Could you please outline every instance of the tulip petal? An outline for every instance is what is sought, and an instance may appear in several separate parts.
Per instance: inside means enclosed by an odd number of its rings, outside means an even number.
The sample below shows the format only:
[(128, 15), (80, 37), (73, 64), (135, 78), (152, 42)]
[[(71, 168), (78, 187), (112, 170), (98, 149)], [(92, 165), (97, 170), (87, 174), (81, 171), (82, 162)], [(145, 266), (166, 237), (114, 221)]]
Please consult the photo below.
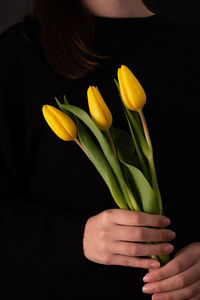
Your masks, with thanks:
[(42, 109), (44, 118), (49, 126), (54, 132), (58, 137), (65, 141), (69, 141), (75, 139), (77, 135), (77, 129), (75, 123), (65, 114), (61, 111), (54, 107), (50, 105), (44, 105)]
[(88, 89), (87, 93), (88, 97), (88, 103), (91, 116), (93, 120), (100, 129), (106, 131), (109, 129), (112, 123), (112, 115), (106, 104), (103, 99), (103, 98), (98, 89), (92, 86), (91, 85)]
[(122, 65), (118, 70), (118, 78), (121, 96), (126, 107), (131, 110), (133, 111), (137, 111), (141, 109), (142, 109), (146, 102), (146, 95), (143, 88), (137, 79), (134, 75), (130, 70), (129, 68), (124, 65)]
[(104, 114), (108, 124), (109, 129), (112, 123), (112, 115), (102, 96), (98, 89), (99, 88), (94, 88), (94, 92), (96, 96), (98, 102), (102, 110), (102, 111)]
[(123, 101), (126, 107), (131, 110), (136, 110), (136, 109), (133, 105), (133, 103), (131, 103), (128, 96), (127, 91), (125, 87), (125, 83), (124, 82), (121, 68), (119, 68), (118, 71), (118, 77), (119, 83), (120, 93)]
[(146, 102), (146, 95), (143, 88), (137, 79), (134, 75), (130, 70), (130, 69), (123, 65), (121, 68), (122, 76), (122, 80), (126, 86), (126, 90), (129, 101), (135, 109), (132, 110), (141, 110)]

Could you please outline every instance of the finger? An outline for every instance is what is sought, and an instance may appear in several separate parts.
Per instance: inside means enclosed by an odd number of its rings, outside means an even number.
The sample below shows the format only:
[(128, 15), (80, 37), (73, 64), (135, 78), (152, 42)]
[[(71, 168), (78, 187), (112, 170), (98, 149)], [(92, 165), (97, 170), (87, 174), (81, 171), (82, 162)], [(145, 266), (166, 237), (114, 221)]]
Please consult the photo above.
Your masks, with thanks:
[(200, 300), (200, 292), (198, 295), (187, 299), (185, 300)]
[(107, 213), (109, 218), (111, 217), (113, 222), (117, 224), (135, 226), (143, 226), (160, 227), (164, 227), (169, 225), (171, 220), (164, 216), (153, 214), (149, 214), (141, 212), (136, 212), (128, 210), (115, 209), (111, 209), (106, 212)]
[[(179, 256), (186, 251), (189, 253), (190, 252), (191, 254), (191, 250), (193, 254), (194, 255), (199, 258), (200, 252), (200, 242), (194, 242), (190, 244), (189, 244), (185, 247), (178, 251), (176, 255), (174, 256), (177, 257)], [(192, 250), (191, 249), (192, 247)]]
[(145, 244), (126, 242), (114, 242), (112, 246), (113, 248), (109, 249), (113, 252), (111, 253), (129, 256), (138, 256), (136, 257), (143, 256), (149, 256), (163, 254), (168, 254), (172, 252), (174, 248), (173, 247), (171, 244), (166, 244), (168, 243), (162, 244)]
[(176, 235), (173, 231), (166, 229), (159, 229), (144, 227), (139, 227), (125, 226), (117, 225), (117, 227), (115, 237), (116, 240), (126, 241), (149, 242), (157, 242), (170, 241), (174, 239)]
[(160, 266), (159, 262), (155, 260), (151, 259), (138, 258), (130, 256), (118, 255), (116, 255), (116, 254), (112, 256), (112, 258), (109, 263), (111, 265), (116, 265), (132, 267), (137, 268), (141, 268), (145, 269), (152, 268), (156, 267), (156, 268)]
[(169, 292), (162, 293), (156, 294), (155, 293), (152, 297), (152, 300), (173, 300), (190, 299), (195, 296), (200, 295), (200, 279), (189, 286), (182, 289)]
[(190, 267), (194, 264), (196, 260), (196, 256), (194, 255), (193, 257), (191, 254), (191, 249), (187, 248), (189, 249), (187, 249), (179, 255), (167, 263), (167, 264), (160, 268), (156, 270), (154, 270), (147, 274), (145, 276), (143, 279), (145, 282), (152, 282), (159, 281), (168, 277), (173, 276), (184, 271)]
[(154, 283), (148, 284), (146, 284), (143, 288), (143, 292), (151, 294), (154, 293), (159, 293), (176, 290), (182, 289), (186, 287), (191, 285), (194, 282), (200, 278), (200, 262), (196, 264), (195, 264), (190, 268), (181, 273), (163, 280)]

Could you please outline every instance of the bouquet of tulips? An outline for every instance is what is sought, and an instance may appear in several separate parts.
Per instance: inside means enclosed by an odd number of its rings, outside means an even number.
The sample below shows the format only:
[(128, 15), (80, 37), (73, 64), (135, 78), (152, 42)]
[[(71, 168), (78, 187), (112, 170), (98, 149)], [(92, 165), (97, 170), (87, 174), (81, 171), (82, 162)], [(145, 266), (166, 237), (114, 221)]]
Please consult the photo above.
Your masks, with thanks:
[[(97, 87), (89, 86), (87, 93), (88, 103), (90, 115), (80, 108), (69, 104), (65, 95), (63, 105), (56, 99), (59, 109), (49, 105), (44, 105), (42, 109), (45, 120), (57, 136), (65, 141), (75, 141), (88, 157), (94, 165), (106, 183), (114, 200), (119, 208), (155, 214), (163, 214), (162, 201), (157, 180), (154, 162), (152, 145), (146, 121), (142, 110), (146, 102), (146, 95), (140, 83), (128, 67), (123, 65), (118, 70), (116, 85), (119, 91), (125, 116), (129, 125), (130, 133), (128, 133), (112, 126), (112, 115)], [(169, 261), (169, 255), (152, 256), (152, 258), (159, 260), (162, 266)], [(96, 138), (96, 142), (91, 136), (86, 128), (87, 126)]]

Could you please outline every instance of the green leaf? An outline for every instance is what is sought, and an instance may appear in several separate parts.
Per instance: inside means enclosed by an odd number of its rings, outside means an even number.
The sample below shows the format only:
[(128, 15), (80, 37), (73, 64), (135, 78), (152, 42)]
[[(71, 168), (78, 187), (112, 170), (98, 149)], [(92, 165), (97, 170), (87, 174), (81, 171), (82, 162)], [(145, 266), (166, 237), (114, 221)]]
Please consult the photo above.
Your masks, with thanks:
[(131, 112), (137, 123), (141, 131), (143, 132), (143, 127), (140, 116), (139, 115), (137, 111), (131, 111)]
[(151, 151), (145, 138), (143, 130), (136, 119), (132, 111), (129, 110), (124, 106), (125, 109), (128, 117), (130, 121), (130, 123), (135, 134), (135, 136), (141, 149), (143, 153), (146, 157), (148, 160), (151, 155)]
[(111, 134), (114, 140), (117, 145), (120, 144), (124, 144), (125, 147), (129, 149), (130, 149), (131, 152), (134, 152), (135, 148), (132, 140), (130, 135), (126, 132), (120, 129), (116, 128), (112, 126), (110, 129)]
[[(77, 117), (76, 117), (70, 112), (59, 102), (57, 98), (55, 98), (58, 105), (60, 109), (74, 119), (76, 122), (77, 127), (78, 131), (78, 135), (81, 143), (88, 155), (91, 161), (94, 165), (99, 173), (102, 177), (107, 185), (117, 205), (122, 209), (126, 209), (128, 208), (122, 192), (121, 192), (115, 177), (110, 166), (102, 153), (80, 122), (79, 122)], [(65, 95), (64, 97), (64, 101), (66, 105), (69, 105)]]
[(82, 145), (86, 151), (91, 161), (94, 165), (104, 180), (108, 187), (117, 205), (122, 209), (128, 209), (125, 199), (120, 189), (112, 170), (105, 157), (99, 148), (92, 139), (85, 128), (84, 127), (78, 120), (77, 122), (78, 134), (80, 141)]
[(78, 107), (64, 104), (62, 107), (67, 110), (71, 112), (84, 122), (93, 133), (94, 135), (97, 139), (105, 156), (111, 167), (117, 179), (119, 185), (122, 191), (130, 209), (133, 210), (140, 210), (140, 209), (135, 201), (134, 197), (129, 193), (128, 188), (124, 180), (120, 165), (117, 159), (112, 151), (111, 147), (104, 135), (101, 131), (92, 120), (88, 114), (85, 111)]
[(140, 163), (135, 153), (135, 149), (134, 144), (130, 135), (126, 132), (117, 128), (111, 127), (110, 131), (118, 154), (125, 162), (135, 166), (138, 168), (140, 168)]
[(140, 202), (142, 203), (143, 211), (149, 213), (158, 214), (159, 212), (159, 206), (157, 202), (156, 195), (149, 183), (144, 176), (141, 171), (132, 165), (125, 163), (121, 157), (119, 157), (120, 160), (123, 165), (127, 168), (129, 172), (126, 172), (126, 178), (133, 193), (135, 193), (135, 198), (138, 194), (140, 198)]
[(119, 93), (121, 99), (125, 114), (128, 119), (128, 123), (129, 127), (131, 127), (130, 129), (134, 143), (137, 142), (142, 150), (147, 159), (151, 156), (151, 152), (147, 142), (145, 138), (142, 126), (141, 121), (139, 117), (137, 112), (133, 111), (135, 112), (130, 111), (124, 104), (121, 94), (118, 81), (115, 78), (114, 81), (118, 89)]
[(63, 97), (64, 98), (64, 102), (65, 104), (69, 104), (69, 101), (68, 103), (67, 98), (65, 94)]
[[(55, 99), (59, 108), (61, 108), (59, 109), (63, 111), (61, 112), (63, 112), (69, 116), (75, 123), (77, 119), (76, 117), (75, 119), (75, 116), (63, 107), (63, 103), (62, 105), (56, 97), (55, 98)], [(68, 104), (68, 102), (66, 97), (65, 95), (63, 96), (64, 100), (65, 104), (69, 105)]]
[(55, 99), (59, 108), (63, 111), (62, 105), (57, 98), (56, 96)]

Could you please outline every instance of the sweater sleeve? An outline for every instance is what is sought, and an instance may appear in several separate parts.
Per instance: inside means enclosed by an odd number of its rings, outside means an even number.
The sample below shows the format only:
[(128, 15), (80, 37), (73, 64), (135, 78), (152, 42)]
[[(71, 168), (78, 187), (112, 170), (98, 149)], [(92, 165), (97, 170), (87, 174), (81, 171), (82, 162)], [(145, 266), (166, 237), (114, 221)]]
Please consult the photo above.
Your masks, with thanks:
[(0, 42), (0, 152), (0, 180), (1, 186), (0, 209), (0, 231), (1, 241), (0, 252), (1, 270), (13, 269), (27, 271), (37, 270), (67, 272), (86, 271), (86, 267), (82, 244), (85, 223), (89, 217), (89, 213), (72, 209), (64, 209), (48, 206), (48, 201), (41, 201), (39, 194), (37, 199), (29, 194), (26, 184), (26, 178), (27, 174), (26, 165), (26, 149), (25, 140), (26, 136), (25, 119), (23, 74), (22, 69), (21, 48), (22, 37), (20, 32), (19, 25), (15, 25), (1, 35)]

